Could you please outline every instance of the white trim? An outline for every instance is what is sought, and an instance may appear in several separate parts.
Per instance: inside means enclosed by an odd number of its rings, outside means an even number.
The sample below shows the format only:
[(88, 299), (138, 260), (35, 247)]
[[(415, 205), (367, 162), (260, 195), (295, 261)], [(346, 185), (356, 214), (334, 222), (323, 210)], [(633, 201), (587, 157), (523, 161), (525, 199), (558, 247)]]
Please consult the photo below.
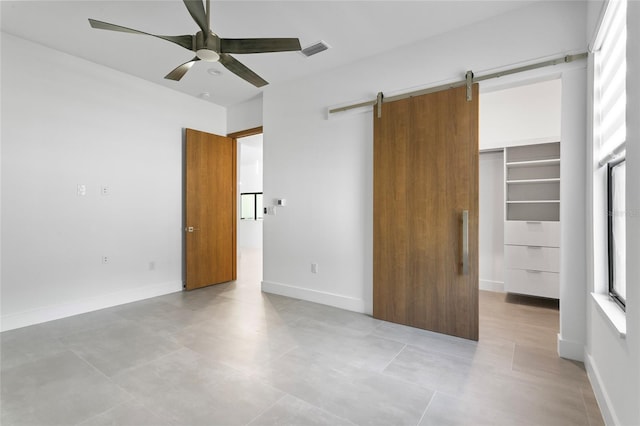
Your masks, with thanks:
[(625, 339), (626, 337), (626, 314), (608, 295), (599, 293), (591, 293), (592, 298), (595, 302), (599, 309), (598, 309), (605, 319), (608, 324), (615, 330), (620, 338)]
[(327, 305), (347, 310), (361, 313), (365, 313), (365, 302), (364, 300), (337, 294), (299, 287), (268, 281), (262, 281), (261, 287), (263, 292), (275, 294)]
[(173, 281), (169, 282), (158, 283), (138, 288), (116, 292), (60, 304), (42, 307), (27, 311), (19, 312), (5, 315), (0, 318), (0, 330), (5, 331), (59, 319), (102, 309), (175, 292), (181, 291), (183, 286), (181, 281)]
[(555, 143), (560, 141), (561, 139), (560, 135), (551, 135), (553, 136), (548, 136), (536, 138), (525, 139), (505, 141), (500, 141), (500, 145), (503, 147), (514, 147), (526, 145), (533, 145), (549, 143)]
[(604, 4), (602, 5), (595, 29), (591, 37), (591, 39), (588, 45), (588, 50), (591, 54), (600, 49), (602, 43), (602, 39), (605, 31), (603, 29), (604, 22), (606, 13), (609, 7), (610, 0), (605, 0)]
[(607, 426), (620, 425), (621, 423), (615, 414), (610, 408), (614, 406), (605, 388), (604, 388), (602, 379), (600, 374), (592, 357), (587, 353), (585, 353), (585, 366), (587, 373), (590, 382), (604, 421)]
[(557, 350), (560, 357), (577, 361), (584, 362), (584, 355), (585, 347), (583, 343), (574, 341), (567, 340), (562, 337), (559, 332), (557, 335)]
[(499, 281), (485, 280), (480, 279), (479, 282), (479, 289), (482, 290), (497, 292), (503, 293), (505, 292), (504, 287), (504, 283), (503, 281)]
[(626, 141), (617, 147), (611, 152), (598, 162), (598, 166), (601, 168), (605, 166), (610, 162), (626, 156)]

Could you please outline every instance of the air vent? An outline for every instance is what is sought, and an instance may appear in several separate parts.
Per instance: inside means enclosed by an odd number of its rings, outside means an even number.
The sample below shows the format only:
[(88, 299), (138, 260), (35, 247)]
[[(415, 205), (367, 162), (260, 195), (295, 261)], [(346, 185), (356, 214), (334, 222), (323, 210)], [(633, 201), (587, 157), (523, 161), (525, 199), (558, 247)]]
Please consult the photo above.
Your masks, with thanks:
[(322, 40), (318, 42), (306, 47), (301, 50), (301, 52), (304, 56), (309, 57), (324, 51), (330, 48), (331, 46)]

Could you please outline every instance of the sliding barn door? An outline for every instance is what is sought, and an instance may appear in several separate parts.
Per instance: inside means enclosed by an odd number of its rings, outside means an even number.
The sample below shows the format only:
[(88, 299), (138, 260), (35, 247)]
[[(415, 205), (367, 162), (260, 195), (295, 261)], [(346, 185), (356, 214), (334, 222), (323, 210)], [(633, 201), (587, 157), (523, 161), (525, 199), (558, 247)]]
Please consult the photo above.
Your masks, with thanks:
[(186, 277), (185, 288), (189, 290), (236, 279), (236, 144), (232, 138), (186, 129), (185, 185), (186, 247)]
[(478, 337), (478, 84), (473, 86), (472, 102), (466, 100), (466, 86), (382, 104), (381, 118), (374, 112), (374, 280), (373, 313), (375, 318), (474, 340)]

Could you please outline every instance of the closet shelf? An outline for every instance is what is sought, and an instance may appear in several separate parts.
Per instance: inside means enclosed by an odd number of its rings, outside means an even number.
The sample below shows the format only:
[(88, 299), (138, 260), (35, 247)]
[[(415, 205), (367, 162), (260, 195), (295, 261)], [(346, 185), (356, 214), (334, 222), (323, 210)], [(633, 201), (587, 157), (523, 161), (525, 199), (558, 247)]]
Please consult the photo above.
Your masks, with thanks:
[(506, 203), (509, 204), (541, 204), (558, 203), (561, 201), (559, 200), (519, 200), (515, 201), (507, 200)]
[(560, 182), (560, 178), (539, 178), (535, 179), (530, 179), (510, 180), (506, 180), (507, 184), (517, 184), (538, 183), (547, 183)]
[(507, 162), (506, 165), (508, 167), (525, 167), (536, 166), (551, 165), (560, 164), (560, 158), (552, 158), (554, 159), (532, 160), (523, 161)]
[[(506, 292), (559, 299), (560, 265), (559, 247), (560, 213), (560, 166), (560, 142), (505, 147), (505, 194), (505, 217), (504, 288)], [(540, 250), (528, 250), (527, 247), (540, 247)]]

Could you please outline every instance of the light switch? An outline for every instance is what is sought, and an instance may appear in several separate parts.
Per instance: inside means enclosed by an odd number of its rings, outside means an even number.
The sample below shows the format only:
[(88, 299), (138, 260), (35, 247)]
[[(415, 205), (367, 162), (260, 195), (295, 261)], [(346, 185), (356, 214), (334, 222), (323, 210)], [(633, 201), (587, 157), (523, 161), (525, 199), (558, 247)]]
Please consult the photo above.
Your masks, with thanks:
[(78, 184), (77, 187), (77, 195), (80, 196), (85, 196), (86, 194), (86, 185), (82, 184)]

